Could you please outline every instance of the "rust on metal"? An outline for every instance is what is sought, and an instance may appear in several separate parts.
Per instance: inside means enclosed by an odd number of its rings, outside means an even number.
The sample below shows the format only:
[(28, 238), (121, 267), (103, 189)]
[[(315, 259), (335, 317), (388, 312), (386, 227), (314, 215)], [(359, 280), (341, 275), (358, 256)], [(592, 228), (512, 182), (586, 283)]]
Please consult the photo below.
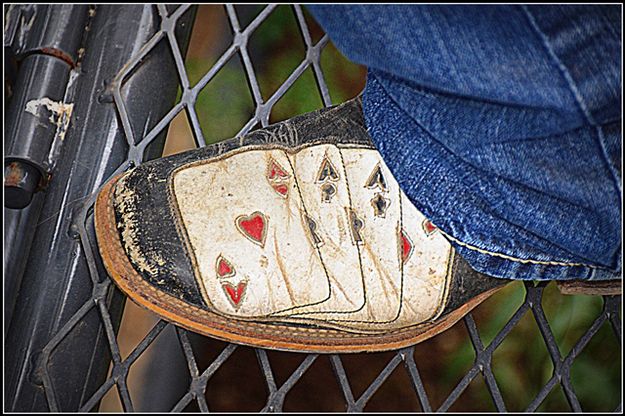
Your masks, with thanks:
[(19, 185), (25, 175), (25, 173), (21, 163), (15, 161), (10, 163), (5, 171), (5, 175), (4, 182), (5, 186), (12, 186), (14, 187)]
[(50, 47), (44, 47), (39, 50), (41, 54), (49, 55), (60, 59), (69, 64), (71, 68), (75, 68), (76, 64), (70, 55), (59, 49)]

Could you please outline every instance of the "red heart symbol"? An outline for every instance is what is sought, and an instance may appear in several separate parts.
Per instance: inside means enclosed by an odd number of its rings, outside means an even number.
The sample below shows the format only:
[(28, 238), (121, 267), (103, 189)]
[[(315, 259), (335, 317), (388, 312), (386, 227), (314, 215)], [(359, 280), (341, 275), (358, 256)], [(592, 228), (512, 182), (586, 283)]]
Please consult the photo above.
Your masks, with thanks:
[(269, 167), (267, 177), (270, 181), (275, 180), (282, 180), (288, 178), (289, 176), (282, 167), (279, 166), (276, 161), (271, 160), (271, 163)]
[(284, 197), (286, 197), (288, 193), (288, 188), (286, 185), (282, 184), (275, 184), (277, 185), (272, 185), (273, 189), (279, 194)]
[(247, 281), (242, 281), (238, 283), (237, 288), (228, 283), (223, 283), (222, 286), (223, 289), (228, 296), (232, 303), (235, 308), (238, 308), (241, 301), (244, 293), (247, 286)]
[(233, 276), (235, 273), (234, 266), (227, 260), (220, 255), (217, 260), (216, 265), (216, 270), (218, 277), (222, 278), (227, 277)]
[(265, 242), (267, 219), (261, 212), (257, 211), (248, 216), (243, 215), (236, 218), (236, 225), (240, 232), (241, 232), (249, 239), (253, 242), (263, 247)]

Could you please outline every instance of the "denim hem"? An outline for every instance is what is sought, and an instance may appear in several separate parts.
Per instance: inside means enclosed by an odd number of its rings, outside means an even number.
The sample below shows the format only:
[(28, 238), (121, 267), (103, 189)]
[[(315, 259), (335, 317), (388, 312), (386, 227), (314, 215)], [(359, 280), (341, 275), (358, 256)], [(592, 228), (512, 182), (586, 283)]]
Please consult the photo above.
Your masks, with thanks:
[[(454, 171), (446, 168), (451, 161), (435, 159), (441, 155), (423, 148), (411, 153), (398, 151), (397, 145), (408, 142), (416, 147), (424, 144), (412, 127), (414, 122), (395, 101), (370, 71), (368, 75), (367, 85), (363, 94), (363, 107), (365, 122), (375, 145), (407, 196), (423, 214), (430, 219), (448, 238), (457, 251), (475, 270), (493, 277), (520, 280), (610, 280), (621, 279), (620, 262), (617, 271), (566, 254), (556, 246), (546, 240), (537, 240), (524, 246), (511, 243), (505, 248), (493, 243), (497, 239), (491, 238), (488, 244), (479, 238), (479, 233), (471, 232), (473, 217), (453, 218), (440, 212), (437, 208), (444, 205), (443, 199), (460, 201), (464, 196), (443, 191), (445, 187), (440, 178), (452, 179)], [(423, 160), (414, 161), (414, 154), (422, 156)], [(429, 188), (434, 192), (428, 193)]]
[(488, 254), (451, 241), (451, 243), (459, 254), (476, 270), (492, 277), (519, 280), (614, 280), (622, 279), (622, 275), (604, 268), (600, 268), (589, 265), (575, 264), (568, 265), (526, 261), (522, 259), (516, 259), (501, 257), (496, 254)]

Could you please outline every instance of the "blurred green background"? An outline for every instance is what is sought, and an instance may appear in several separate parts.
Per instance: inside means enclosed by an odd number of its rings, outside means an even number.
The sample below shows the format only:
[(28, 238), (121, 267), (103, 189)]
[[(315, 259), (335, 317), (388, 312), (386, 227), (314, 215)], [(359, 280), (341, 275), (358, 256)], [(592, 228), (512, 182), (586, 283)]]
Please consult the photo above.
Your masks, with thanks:
[[(523, 411), (551, 377), (554, 366), (530, 310), (494, 352), (492, 368), (508, 411)], [(305, 57), (305, 48), (293, 8), (280, 4), (253, 34), (248, 49), (263, 99), (267, 101)], [(235, 136), (253, 116), (255, 105), (240, 56), (237, 52), (200, 93), (195, 107), (204, 137), (209, 144)], [(571, 372), (572, 383), (584, 411), (611, 411), (621, 403), (621, 347), (607, 321), (573, 364)], [(473, 364), (475, 356), (463, 321), (449, 330), (415, 347), (415, 360), (433, 408), (439, 407)], [(264, 405), (266, 394), (255, 357), (250, 348), (239, 348), (226, 365), (215, 374), (207, 390), (208, 403), (213, 411), (258, 410)], [(600, 296), (562, 296), (554, 284), (545, 288), (543, 306), (561, 353), (564, 358), (601, 311), (604, 302)], [(192, 85), (196, 84), (210, 69), (232, 42), (232, 33), (224, 7), (220, 5), (201, 5), (199, 9), (186, 62), (186, 69)], [(320, 357), (287, 397), (284, 411), (345, 411), (344, 400), (333, 374), (327, 357)], [(355, 96), (365, 87), (366, 69), (347, 60), (330, 41), (321, 55), (322, 69), (333, 103), (337, 104)], [(473, 316), (486, 347), (523, 302), (525, 293), (522, 283), (518, 282), (509, 285), (475, 309)], [(273, 107), (270, 122), (275, 122), (323, 107), (322, 99), (310, 67)], [(375, 411), (411, 411), (420, 407), (405, 370), (399, 366), (373, 397), (365, 410)], [(356, 398), (363, 392), (392, 357), (392, 352), (341, 356)], [(455, 411), (496, 411), (483, 378), (479, 374), (449, 410)], [(185, 115), (181, 113), (172, 123), (164, 153), (169, 154), (195, 147)], [(287, 377), (304, 357), (300, 354), (270, 352), (270, 360), (279, 380), (282, 371)], [(561, 387), (557, 385), (539, 407), (538, 411), (569, 411), (569, 407)], [(264, 7), (259, 5), (235, 6), (242, 28), (246, 27)], [(305, 10), (314, 43), (322, 37), (324, 33)], [(226, 344), (207, 339), (205, 354), (211, 356)], [(124, 318), (121, 331), (133, 329), (132, 306)], [(136, 312), (137, 319), (145, 319), (146, 312)], [(249, 386), (232, 386), (247, 379)], [(100, 410), (114, 410), (116, 406), (111, 405)], [(129, 380), (139, 388), (142, 382)]]
[[(292, 6), (279, 5), (253, 33), (248, 43), (248, 50), (264, 103), (268, 100), (305, 58), (306, 48)], [(208, 145), (234, 136), (254, 116), (255, 104), (240, 54), (236, 53), (228, 62), (200, 92), (195, 107), (205, 141)], [(196, 85), (214, 65), (231, 44), (233, 37), (224, 5), (203, 5), (199, 8), (185, 64), (191, 86)], [(356, 96), (365, 86), (366, 69), (347, 60), (330, 42), (321, 52), (321, 65), (333, 104), (338, 104)], [(269, 122), (273, 123), (324, 107), (311, 66), (309, 67), (286, 92), (272, 109)], [(194, 147), (185, 114), (180, 113), (172, 126), (164, 154), (169, 154)], [(245, 28), (265, 6), (259, 5), (235, 5), (241, 29)], [(324, 33), (304, 8), (305, 17), (311, 31), (311, 36), (314, 43), (321, 39)]]

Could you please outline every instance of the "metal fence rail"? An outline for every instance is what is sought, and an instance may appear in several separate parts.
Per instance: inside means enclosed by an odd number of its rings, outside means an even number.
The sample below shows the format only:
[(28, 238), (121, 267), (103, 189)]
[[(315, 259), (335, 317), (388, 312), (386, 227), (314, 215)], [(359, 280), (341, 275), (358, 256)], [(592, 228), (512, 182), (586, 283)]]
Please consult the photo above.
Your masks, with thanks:
[[(308, 68), (312, 68), (324, 106), (332, 104), (320, 61), (321, 52), (328, 43), (327, 35), (313, 42), (302, 8), (296, 5), (292, 7), (306, 50), (306, 56), (268, 100), (263, 99), (248, 48), (249, 38), (276, 8), (268, 5), (247, 25), (242, 28), (236, 9), (229, 4), (225, 8), (233, 34), (232, 42), (210, 70), (195, 85), (191, 85), (184, 64), (189, 28), (195, 12), (193, 6), (98, 6), (92, 11), (81, 77), (86, 80), (68, 94), (77, 107), (60, 166), (65, 165), (53, 180), (37, 229), (11, 323), (5, 337), (7, 365), (5, 389), (5, 411), (94, 411), (110, 389), (117, 389), (123, 410), (135, 410), (128, 385), (130, 369), (164, 331), (175, 331), (187, 368), (185, 391), (173, 407), (161, 410), (181, 411), (192, 407), (204, 412), (212, 408), (205, 396), (210, 380), (238, 349), (249, 348), (228, 344), (202, 371), (191, 338), (196, 335), (163, 321), (158, 322), (124, 359), (120, 350), (117, 335), (124, 299), (108, 278), (100, 261), (93, 230), (93, 206), (98, 189), (111, 176), (159, 155), (168, 126), (180, 112), (185, 111), (197, 146), (205, 146), (205, 141), (195, 107), (198, 94), (236, 54), (240, 56), (255, 106), (255, 114), (239, 131), (244, 134), (257, 125), (267, 126), (273, 106)], [(571, 411), (584, 411), (571, 382), (571, 366), (602, 326), (608, 322), (621, 349), (621, 296), (603, 296), (603, 310), (567, 354), (562, 355), (541, 303), (546, 284), (526, 282), (524, 301), (505, 325), (486, 346), (470, 313), (464, 321), (475, 356), (474, 363), (439, 407), (434, 405), (421, 378), (413, 347), (398, 350), (361, 395), (357, 396), (341, 355), (302, 354), (302, 363), (282, 382), (278, 382), (266, 350), (254, 349), (267, 394), (263, 411), (282, 411), (287, 396), (317, 360), (329, 359), (347, 411), (362, 411), (394, 371), (405, 371), (421, 411), (448, 411), (475, 378), (482, 377), (493, 403), (484, 404), (484, 409), (509, 410), (493, 370), (493, 354), (524, 316), (532, 315), (553, 364), (553, 373), (525, 410), (535, 412), (554, 388), (561, 387)], [(54, 254), (64, 244), (63, 268), (55, 266), (61, 257)], [(157, 109), (152, 104), (162, 95), (170, 98)], [(109, 52), (124, 41), (127, 45), (113, 55)], [(45, 264), (36, 264), (36, 257), (45, 257)], [(181, 92), (179, 101), (174, 103), (178, 85)], [(124, 31), (115, 39), (114, 30)]]

